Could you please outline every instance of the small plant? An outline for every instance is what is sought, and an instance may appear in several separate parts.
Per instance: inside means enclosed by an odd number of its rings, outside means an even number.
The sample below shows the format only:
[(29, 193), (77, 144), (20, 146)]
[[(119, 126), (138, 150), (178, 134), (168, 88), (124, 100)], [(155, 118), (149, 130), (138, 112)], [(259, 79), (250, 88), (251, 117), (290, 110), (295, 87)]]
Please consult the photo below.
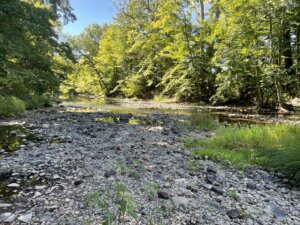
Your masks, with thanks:
[(135, 180), (139, 180), (140, 178), (141, 177), (139, 172), (133, 169), (129, 169), (128, 172), (129, 172), (129, 176), (135, 179)]
[(83, 225), (89, 225), (93, 224), (93, 221), (90, 219), (85, 220), (82, 224)]
[(160, 188), (160, 184), (158, 182), (154, 181), (149, 181), (144, 183), (143, 184), (143, 188), (146, 193), (147, 193), (150, 200), (153, 200), (157, 198), (157, 193)]
[(136, 209), (136, 205), (133, 197), (127, 186), (123, 183), (117, 183), (114, 191), (107, 191), (102, 194), (98, 192), (93, 193), (87, 197), (87, 202), (90, 204), (96, 204), (102, 209), (103, 213), (103, 218), (102, 225), (119, 225), (124, 224), (124, 218), (127, 216), (135, 220), (137, 219)]
[(233, 200), (238, 200), (238, 192), (235, 190), (231, 190), (229, 194), (231, 198), (235, 199)]
[(187, 163), (187, 168), (192, 171), (199, 171), (200, 168), (198, 162), (195, 160), (189, 160)]
[(120, 174), (124, 175), (126, 173), (127, 169), (126, 165), (123, 161), (119, 161), (117, 164), (117, 168), (116, 169)]

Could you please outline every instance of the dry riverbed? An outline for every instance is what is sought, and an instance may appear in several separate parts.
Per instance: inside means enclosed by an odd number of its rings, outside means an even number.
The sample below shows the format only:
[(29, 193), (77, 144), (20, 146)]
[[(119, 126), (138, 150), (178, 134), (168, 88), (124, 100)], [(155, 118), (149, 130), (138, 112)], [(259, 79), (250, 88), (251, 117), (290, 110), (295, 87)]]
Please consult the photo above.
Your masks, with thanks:
[[(19, 124), (5, 134), (8, 138), (13, 138), (17, 147), (6, 145), (6, 149), (0, 150), (0, 224), (43, 224), (56, 225), (101, 224), (106, 212), (93, 202), (90, 194), (97, 193), (110, 201), (106, 191), (113, 193), (117, 184), (125, 184), (135, 203), (137, 219), (127, 216), (121, 220), (123, 224), (157, 224), (175, 225), (180, 224), (217, 224), (221, 225), (232, 224), (300, 224), (300, 191), (289, 186), (268, 172), (258, 169), (241, 171), (230, 166), (204, 159), (194, 159), (189, 150), (185, 148), (184, 141), (186, 137), (206, 138), (212, 135), (208, 130), (199, 131), (188, 126), (184, 126), (179, 122), (190, 119), (187, 115), (159, 114), (134, 115), (130, 114), (117, 114), (102, 112), (73, 112), (64, 108), (57, 110), (53, 109), (31, 112), (26, 117), (8, 121), (2, 121), (1, 125)], [(110, 211), (117, 212), (117, 208), (111, 199)]]

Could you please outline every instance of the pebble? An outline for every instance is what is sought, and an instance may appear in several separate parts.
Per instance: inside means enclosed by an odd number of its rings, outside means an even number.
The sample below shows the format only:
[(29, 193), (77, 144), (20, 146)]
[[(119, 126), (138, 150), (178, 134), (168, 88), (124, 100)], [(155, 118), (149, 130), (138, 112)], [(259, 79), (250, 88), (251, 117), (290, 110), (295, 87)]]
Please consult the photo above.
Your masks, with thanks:
[(7, 187), (12, 188), (20, 188), (20, 185), (16, 183), (10, 183), (12, 184), (8, 184)]

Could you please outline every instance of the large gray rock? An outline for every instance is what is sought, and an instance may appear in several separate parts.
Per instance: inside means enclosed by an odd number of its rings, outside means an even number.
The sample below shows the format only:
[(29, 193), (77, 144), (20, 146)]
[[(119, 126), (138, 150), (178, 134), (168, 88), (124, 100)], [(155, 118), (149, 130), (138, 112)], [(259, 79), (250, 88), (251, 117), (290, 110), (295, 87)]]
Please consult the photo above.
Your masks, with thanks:
[(14, 220), (15, 222), (15, 220), (17, 216), (13, 214), (8, 212), (9, 213), (4, 213), (0, 214), (0, 222), (7, 223), (12, 223)]
[(32, 213), (28, 213), (30, 214), (23, 215), (18, 217), (18, 220), (25, 223), (30, 223), (32, 219)]
[(274, 203), (270, 203), (270, 206), (274, 213), (274, 215), (279, 221), (283, 221), (287, 218), (287, 214)]
[(186, 208), (187, 207), (189, 203), (189, 199), (188, 199), (184, 197), (176, 196), (178, 197), (173, 197), (171, 198), (172, 202), (175, 206), (176, 207), (182, 206)]

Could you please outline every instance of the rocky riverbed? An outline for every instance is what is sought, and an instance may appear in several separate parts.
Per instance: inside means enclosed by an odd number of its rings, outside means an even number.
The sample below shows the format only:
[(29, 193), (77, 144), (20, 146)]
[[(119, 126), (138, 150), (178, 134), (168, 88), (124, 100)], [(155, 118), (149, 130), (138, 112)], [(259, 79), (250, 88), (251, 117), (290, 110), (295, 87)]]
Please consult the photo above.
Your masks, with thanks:
[[(207, 138), (213, 134), (207, 130), (200, 131), (187, 126), (182, 126), (181, 122), (189, 119), (186, 115), (158, 114), (137, 115), (96, 112), (71, 112), (65, 109), (52, 109), (28, 113), (26, 117), (8, 121), (1, 121), (2, 125), (18, 124), (23, 130), (10, 130), (8, 135), (19, 138), (15, 149), (4, 149), (0, 151), (0, 224), (46, 224), (53, 225), (101, 224), (108, 211), (118, 215), (118, 203), (114, 198), (117, 184), (123, 184), (131, 197), (133, 211), (137, 211), (135, 216), (126, 216), (120, 219), (121, 224), (163, 224), (170, 225), (217, 224), (221, 225), (232, 224), (296, 224), (300, 224), (300, 190), (291, 187), (268, 172), (254, 168), (242, 171), (228, 165), (213, 162), (208, 159), (195, 159), (185, 146), (184, 141), (186, 137)], [(101, 205), (97, 196), (109, 203), (105, 211)], [(36, 137), (31, 139), (26, 137)]]

